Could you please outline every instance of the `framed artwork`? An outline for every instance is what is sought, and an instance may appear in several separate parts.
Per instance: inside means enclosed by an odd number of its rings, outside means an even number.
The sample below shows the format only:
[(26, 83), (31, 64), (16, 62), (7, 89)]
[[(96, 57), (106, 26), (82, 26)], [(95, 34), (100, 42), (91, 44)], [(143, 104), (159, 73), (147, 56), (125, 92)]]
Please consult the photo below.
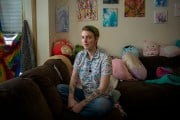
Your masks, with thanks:
[(98, 19), (98, 13), (97, 9), (98, 11), (97, 4), (97, 0), (76, 0), (77, 8), (77, 15), (78, 21), (94, 21)]
[(168, 21), (168, 17), (167, 10), (157, 10), (155, 11), (154, 12), (154, 22), (155, 24), (159, 24), (166, 23)]
[(168, 3), (168, 0), (154, 0), (155, 7), (167, 7)]
[(61, 7), (57, 7), (56, 10), (56, 22), (55, 20), (56, 25), (55, 23), (56, 27), (55, 25), (56, 32), (68, 32), (69, 30), (69, 12), (68, 7), (62, 6)]
[(144, 17), (145, 15), (145, 0), (125, 0), (124, 4), (126, 5), (124, 5), (125, 11), (124, 16), (127, 17)]
[(180, 16), (180, 3), (175, 3), (174, 6), (174, 16)]
[(117, 27), (118, 23), (118, 8), (103, 8), (103, 27)]
[(119, 2), (119, 0), (103, 0), (103, 3), (106, 4), (118, 4)]

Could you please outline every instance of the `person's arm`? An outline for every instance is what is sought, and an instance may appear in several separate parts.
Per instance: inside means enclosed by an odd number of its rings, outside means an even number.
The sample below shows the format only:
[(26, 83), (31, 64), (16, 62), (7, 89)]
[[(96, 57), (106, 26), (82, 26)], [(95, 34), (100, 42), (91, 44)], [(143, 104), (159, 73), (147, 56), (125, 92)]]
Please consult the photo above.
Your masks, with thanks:
[(84, 100), (83, 99), (84, 106), (90, 102), (92, 100), (99, 96), (104, 94), (106, 91), (109, 85), (110, 81), (110, 75), (105, 75), (107, 76), (103, 76), (100, 81), (100, 86), (97, 88), (99, 89), (97, 89), (90, 95)]
[(85, 99), (82, 101), (76, 104), (72, 107), (72, 109), (75, 113), (79, 113), (83, 108), (84, 107), (92, 100), (101, 95), (105, 93), (110, 81), (110, 75), (109, 75), (102, 77), (100, 81), (100, 86), (97, 88), (99, 89), (97, 89), (90, 95)]
[(69, 86), (69, 90), (68, 103), (68, 107), (71, 108), (77, 103), (74, 98), (74, 94), (76, 83), (77, 78), (78, 80), (78, 75), (76, 70), (74, 69), (73, 69), (71, 77)]

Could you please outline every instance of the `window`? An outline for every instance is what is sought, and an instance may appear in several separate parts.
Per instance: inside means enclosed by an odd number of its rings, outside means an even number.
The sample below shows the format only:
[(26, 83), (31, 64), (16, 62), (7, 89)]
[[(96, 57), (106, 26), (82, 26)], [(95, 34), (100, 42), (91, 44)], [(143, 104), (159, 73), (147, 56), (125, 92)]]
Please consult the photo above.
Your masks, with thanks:
[(4, 32), (13, 33), (22, 32), (22, 22), (23, 24), (22, 17), (22, 0), (0, 0), (0, 21), (3, 33)]

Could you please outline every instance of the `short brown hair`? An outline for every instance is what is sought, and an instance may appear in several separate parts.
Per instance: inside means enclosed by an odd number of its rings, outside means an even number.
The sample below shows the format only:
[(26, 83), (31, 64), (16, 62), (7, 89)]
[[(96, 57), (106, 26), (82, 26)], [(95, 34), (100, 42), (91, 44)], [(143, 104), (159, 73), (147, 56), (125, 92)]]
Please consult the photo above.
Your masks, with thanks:
[(95, 38), (98, 38), (99, 36), (99, 31), (95, 26), (89, 25), (87, 25), (83, 27), (82, 30), (89, 31), (93, 33)]

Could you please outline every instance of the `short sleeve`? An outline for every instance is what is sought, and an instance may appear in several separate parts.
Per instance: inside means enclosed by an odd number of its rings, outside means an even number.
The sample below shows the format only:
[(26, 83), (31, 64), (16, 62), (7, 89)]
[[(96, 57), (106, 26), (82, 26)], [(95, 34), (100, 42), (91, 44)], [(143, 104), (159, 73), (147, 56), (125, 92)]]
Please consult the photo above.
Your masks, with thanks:
[(112, 66), (111, 57), (109, 55), (105, 55), (102, 61), (102, 69), (101, 70), (102, 76), (107, 75), (111, 75), (112, 73)]

